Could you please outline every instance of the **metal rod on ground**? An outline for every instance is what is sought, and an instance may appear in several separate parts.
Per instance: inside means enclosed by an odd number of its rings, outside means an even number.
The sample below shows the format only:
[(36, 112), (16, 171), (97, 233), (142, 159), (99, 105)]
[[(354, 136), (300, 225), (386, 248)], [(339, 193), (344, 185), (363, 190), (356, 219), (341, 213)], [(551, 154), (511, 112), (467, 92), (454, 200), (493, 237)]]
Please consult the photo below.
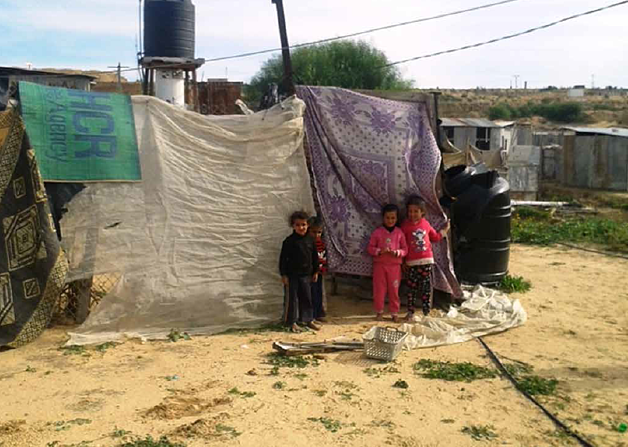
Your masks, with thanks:
[(552, 207), (575, 206), (574, 204), (569, 202), (547, 201), (524, 201), (512, 200), (511, 203), (514, 206), (529, 206)]
[(285, 91), (288, 96), (293, 96), (296, 92), (293, 80), (293, 76), (289, 45), (287, 33), (285, 17), (283, 5), (283, 0), (271, 0), (274, 5), (275, 3), (277, 10), (278, 20), (282, 50), (282, 54), (284, 70), (284, 77), (283, 82)]

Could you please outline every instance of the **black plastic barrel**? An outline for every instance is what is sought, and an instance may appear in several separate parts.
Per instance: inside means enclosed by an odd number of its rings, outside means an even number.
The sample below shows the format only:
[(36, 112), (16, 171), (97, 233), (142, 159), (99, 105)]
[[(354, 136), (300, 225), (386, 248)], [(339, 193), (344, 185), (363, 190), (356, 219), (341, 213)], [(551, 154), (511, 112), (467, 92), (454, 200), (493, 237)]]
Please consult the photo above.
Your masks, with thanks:
[(508, 182), (499, 176), (496, 171), (489, 171), (482, 167), (448, 170), (445, 174), (445, 187), (448, 192), (455, 191), (456, 195), (452, 205), (452, 225), (455, 237), (454, 256), (454, 263), (457, 276), (463, 282), (474, 284), (499, 282), (508, 272), (511, 237), (511, 213), (510, 188)]
[(151, 57), (169, 57), (193, 59), (195, 55), (195, 7), (191, 0), (146, 0), (144, 8), (144, 56)]

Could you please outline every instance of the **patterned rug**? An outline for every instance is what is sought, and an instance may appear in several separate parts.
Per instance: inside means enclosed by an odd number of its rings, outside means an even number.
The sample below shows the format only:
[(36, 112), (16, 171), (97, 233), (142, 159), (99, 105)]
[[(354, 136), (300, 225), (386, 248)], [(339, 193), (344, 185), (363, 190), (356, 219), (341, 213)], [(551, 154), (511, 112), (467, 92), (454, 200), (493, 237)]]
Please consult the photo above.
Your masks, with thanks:
[[(317, 199), (326, 225), (326, 239), (330, 269), (336, 272), (359, 275), (371, 275), (372, 262), (365, 250), (371, 233), (381, 222), (381, 207), (387, 203), (396, 203), (402, 208), (408, 195), (419, 194), (428, 204), (427, 220), (437, 229), (443, 228), (446, 218), (438, 202), (435, 184), (441, 161), (441, 155), (430, 127), (425, 104), (397, 102), (368, 96), (342, 89), (326, 87), (298, 87), (298, 96), (306, 102), (305, 122)], [(435, 267), (434, 272), (434, 287), (460, 297), (462, 293), (455, 275), (446, 244), (442, 243), (434, 246)]]
[(15, 348), (30, 342), (39, 336), (48, 325), (65, 280), (67, 263), (59, 245), (51, 218), (44, 187), (33, 151), (30, 146), (20, 116), (14, 111), (0, 112), (0, 229), (2, 236), (0, 240), (0, 348), (8, 347)]

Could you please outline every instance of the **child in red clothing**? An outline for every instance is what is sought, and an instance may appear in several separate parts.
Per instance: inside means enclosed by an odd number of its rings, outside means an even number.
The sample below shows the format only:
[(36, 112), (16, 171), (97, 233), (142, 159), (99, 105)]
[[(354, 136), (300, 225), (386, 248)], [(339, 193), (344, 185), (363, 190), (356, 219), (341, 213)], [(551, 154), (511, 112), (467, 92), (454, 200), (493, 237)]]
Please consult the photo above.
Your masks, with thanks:
[(415, 306), (419, 296), (421, 297), (423, 314), (426, 315), (430, 313), (432, 289), (431, 280), (431, 273), (434, 262), (432, 248), (432, 243), (441, 241), (446, 235), (449, 229), (449, 222), (440, 232), (436, 232), (425, 218), (426, 212), (426, 204), (419, 196), (411, 196), (407, 202), (407, 218), (401, 226), (408, 246), (408, 253), (405, 261), (406, 281), (408, 288), (408, 313), (406, 317), (406, 321), (413, 321)]
[(383, 226), (379, 227), (372, 233), (367, 251), (373, 258), (373, 293), (374, 307), (377, 320), (382, 320), (385, 296), (387, 295), (389, 300), (389, 307), (393, 322), (397, 322), (400, 305), (398, 292), (401, 279), (401, 263), (407, 252), (406, 240), (402, 231), (396, 226), (398, 219), (398, 207), (393, 204), (388, 204), (382, 208)]
[(327, 272), (327, 260), (325, 243), (322, 238), (323, 230), (323, 220), (319, 217), (313, 217), (308, 220), (309, 229), (307, 233), (314, 239), (316, 249), (318, 254), (319, 270), (318, 280), (311, 283), (311, 290), (313, 313), (314, 320), (317, 322), (325, 322), (326, 315), (324, 295), (324, 276)]

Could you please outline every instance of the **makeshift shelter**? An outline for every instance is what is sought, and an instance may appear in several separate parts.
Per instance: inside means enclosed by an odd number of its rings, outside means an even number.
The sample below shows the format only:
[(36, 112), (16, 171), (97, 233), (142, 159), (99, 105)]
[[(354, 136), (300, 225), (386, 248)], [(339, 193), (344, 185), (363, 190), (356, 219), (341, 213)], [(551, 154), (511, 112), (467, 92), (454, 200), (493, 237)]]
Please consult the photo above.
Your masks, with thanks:
[[(276, 266), (281, 240), (291, 232), (286, 218), (297, 208), (313, 212), (312, 184), (326, 225), (332, 271), (370, 276), (371, 263), (363, 248), (372, 229), (379, 224), (381, 205), (386, 202), (402, 203), (409, 194), (419, 193), (429, 204), (428, 218), (436, 227), (443, 226), (446, 218), (438, 202), (437, 181), (441, 161), (425, 104), (390, 101), (332, 88), (306, 88), (299, 91), (310, 107), (307, 115), (310, 150), (307, 155), (303, 148), (305, 102), (293, 97), (268, 110), (247, 116), (205, 116), (181, 110), (152, 97), (133, 97), (131, 105), (137, 145), (141, 183), (136, 176), (74, 179), (87, 185), (68, 205), (69, 212), (62, 218), (63, 244), (70, 261), (69, 281), (115, 273), (122, 278), (72, 337), (71, 344), (93, 343), (133, 336), (160, 338), (174, 328), (198, 334), (218, 332), (232, 327), (246, 327), (276, 320), (281, 313), (283, 293)], [(445, 242), (435, 249), (434, 287), (457, 296), (461, 295)], [(96, 122), (78, 120), (79, 126), (102, 131), (110, 121), (99, 115)], [(30, 112), (29, 121), (41, 119), (31, 97), (22, 109)], [(81, 98), (87, 105), (107, 97)], [(305, 160), (310, 159), (313, 176), (311, 183)]]
[(91, 343), (130, 336), (163, 337), (173, 328), (195, 333), (219, 332), (228, 328), (252, 326), (275, 320), (281, 315), (283, 292), (277, 269), (277, 261), (282, 239), (291, 232), (287, 218), (294, 209), (314, 210), (303, 149), (303, 102), (294, 97), (269, 110), (248, 116), (205, 116), (181, 110), (155, 98), (133, 97), (133, 104), (143, 179), (141, 183), (93, 183), (73, 199), (63, 220), (64, 244), (71, 262), (70, 280), (113, 272), (122, 272), (122, 279), (71, 338), (71, 343)]
[[(329, 263), (332, 271), (356, 275), (371, 275), (372, 261), (365, 250), (371, 233), (381, 222), (381, 206), (390, 202), (403, 205), (408, 195), (420, 194), (428, 205), (427, 219), (438, 229), (444, 226), (446, 217), (439, 203), (436, 184), (441, 162), (441, 156), (431, 129), (425, 105), (386, 100), (332, 87), (298, 87), (297, 94), (307, 103), (306, 126), (316, 198), (325, 223)], [(454, 274), (446, 243), (434, 245), (435, 268), (434, 273), (434, 287), (457, 296), (461, 295), (460, 287)]]

